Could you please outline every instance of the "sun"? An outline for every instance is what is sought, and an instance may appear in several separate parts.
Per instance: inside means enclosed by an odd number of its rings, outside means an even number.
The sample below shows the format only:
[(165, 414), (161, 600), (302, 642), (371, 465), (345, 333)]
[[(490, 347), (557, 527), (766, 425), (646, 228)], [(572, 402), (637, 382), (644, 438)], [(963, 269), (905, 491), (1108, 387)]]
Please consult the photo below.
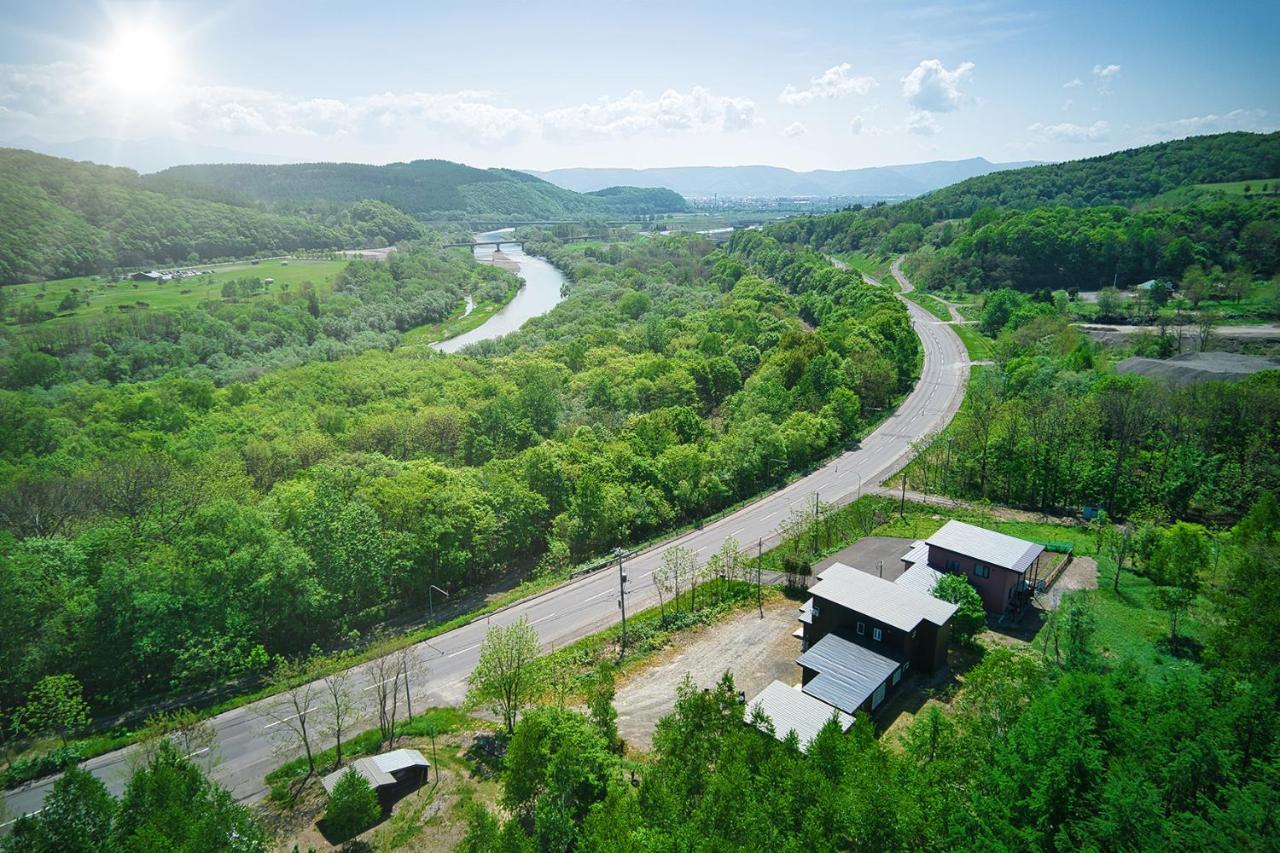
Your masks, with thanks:
[(152, 99), (164, 96), (174, 90), (182, 71), (181, 48), (176, 37), (165, 29), (151, 22), (121, 23), (99, 56), (98, 71), (101, 82), (117, 97), (129, 101)]

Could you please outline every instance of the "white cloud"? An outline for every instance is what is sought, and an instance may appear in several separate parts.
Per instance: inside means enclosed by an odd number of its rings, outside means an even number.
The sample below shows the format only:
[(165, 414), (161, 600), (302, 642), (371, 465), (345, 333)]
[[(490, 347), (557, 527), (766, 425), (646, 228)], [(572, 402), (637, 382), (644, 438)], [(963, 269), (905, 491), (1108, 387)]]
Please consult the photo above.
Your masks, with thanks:
[(850, 122), (850, 130), (855, 135), (861, 134), (864, 128), (865, 121), (861, 115), (855, 115)]
[(1146, 132), (1151, 136), (1158, 138), (1179, 138), (1192, 135), (1236, 131), (1267, 131), (1275, 128), (1275, 122), (1266, 122), (1268, 113), (1261, 109), (1236, 109), (1223, 114), (1210, 114), (1157, 123), (1146, 128)]
[(941, 128), (929, 111), (922, 110), (909, 113), (906, 122), (906, 128), (908, 132), (918, 135), (927, 136), (935, 135), (940, 132)]
[(1117, 64), (1109, 64), (1105, 65), (1096, 64), (1092, 70), (1092, 74), (1100, 79), (1105, 80), (1119, 74), (1121, 70), (1121, 66)]
[(783, 130), (784, 135), (791, 137), (798, 137), (803, 136), (808, 133), (806, 126), (799, 122), (793, 122)]
[(1110, 131), (1110, 124), (1106, 121), (1100, 120), (1086, 126), (1067, 122), (1050, 125), (1039, 123), (1032, 124), (1027, 129), (1034, 134), (1048, 140), (1073, 143), (1102, 141), (1106, 139)]
[(591, 103), (549, 111), (541, 116), (544, 131), (554, 136), (597, 135), (623, 136), (652, 131), (664, 132), (677, 131), (705, 132), (741, 130), (760, 123), (754, 102), (745, 98), (718, 96), (701, 87), (694, 86), (688, 93), (669, 89), (653, 100), (638, 90), (618, 99), (603, 98)]
[(1077, 88), (1083, 85), (1083, 81), (1079, 78), (1073, 78), (1073, 79), (1063, 84), (1062, 88), (1067, 89)]
[(415, 134), (434, 131), (477, 145), (507, 144), (531, 138), (625, 136), (644, 133), (701, 133), (738, 131), (760, 123), (755, 103), (748, 98), (721, 96), (696, 86), (686, 91), (668, 90), (652, 98), (636, 90), (624, 96), (539, 112), (503, 105), (492, 92), (469, 90), (453, 92), (386, 92), (346, 98), (300, 97), (271, 91), (229, 86), (190, 86), (163, 102), (131, 113), (99, 88), (86, 68), (66, 63), (40, 66), (0, 65), (0, 133), (7, 135), (22, 133), (64, 138), (101, 133), (103, 128), (119, 128), (129, 135), (166, 134), (186, 138), (208, 135), (282, 136), (328, 138), (359, 136), (366, 139), (415, 138)]
[(958, 108), (964, 98), (958, 87), (976, 66), (971, 62), (963, 62), (952, 70), (947, 70), (939, 59), (922, 60), (918, 66), (902, 78), (902, 95), (912, 107), (919, 111), (936, 112), (949, 112)]
[(1063, 102), (1062, 110), (1065, 111), (1069, 110), (1074, 104), (1074, 99), (1068, 98)]
[(818, 76), (811, 78), (809, 85), (802, 90), (788, 84), (779, 95), (779, 102), (793, 106), (803, 106), (819, 98), (835, 99), (853, 94), (864, 95), (877, 85), (877, 81), (871, 76), (849, 76), (852, 66), (848, 63), (842, 63), (828, 69)]

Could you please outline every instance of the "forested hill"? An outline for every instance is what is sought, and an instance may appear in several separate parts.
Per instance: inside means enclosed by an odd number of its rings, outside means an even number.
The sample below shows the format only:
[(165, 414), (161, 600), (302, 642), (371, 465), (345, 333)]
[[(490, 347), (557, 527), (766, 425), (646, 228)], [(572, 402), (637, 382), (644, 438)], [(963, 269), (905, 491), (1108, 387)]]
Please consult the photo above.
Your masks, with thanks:
[(672, 191), (617, 187), (594, 194), (578, 194), (524, 173), (505, 169), (480, 169), (442, 160), (418, 160), (380, 166), (350, 163), (313, 163), (278, 165), (195, 165), (172, 167), (145, 179), (160, 186), (177, 182), (207, 185), (269, 203), (285, 204), (325, 202), (348, 203), (363, 199), (379, 199), (423, 219), (481, 216), (533, 220), (594, 214), (674, 212), (687, 209), (684, 199)]
[(917, 202), (935, 220), (968, 216), (982, 207), (1025, 209), (1041, 206), (1080, 207), (1115, 204), (1129, 206), (1183, 185), (1270, 178), (1280, 175), (1280, 132), (1265, 134), (1238, 132), (1178, 140), (1075, 161), (993, 173), (965, 180), (933, 192)]
[(156, 186), (132, 170), (73, 161), (12, 149), (0, 149), (0, 284), (101, 273), (113, 268), (158, 264), (182, 264), (270, 252), (366, 245), (422, 236), (422, 224), (387, 204), (369, 200), (304, 216), (267, 212), (229, 193), (178, 181)]

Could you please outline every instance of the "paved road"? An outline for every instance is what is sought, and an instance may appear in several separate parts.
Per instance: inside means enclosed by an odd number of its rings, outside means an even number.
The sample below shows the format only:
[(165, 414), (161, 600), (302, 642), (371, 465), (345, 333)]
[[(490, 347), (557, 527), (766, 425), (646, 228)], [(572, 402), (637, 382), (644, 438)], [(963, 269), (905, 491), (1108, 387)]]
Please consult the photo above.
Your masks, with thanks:
[[(717, 521), (658, 545), (627, 560), (629, 612), (635, 612), (658, 602), (651, 576), (666, 547), (676, 544), (692, 549), (704, 560), (731, 535), (745, 546), (762, 541), (767, 548), (776, 538), (775, 529), (794, 507), (809, 507), (816, 492), (824, 502), (845, 503), (878, 485), (905, 464), (911, 442), (946, 425), (960, 406), (969, 367), (965, 350), (953, 330), (919, 307), (907, 302), (914, 326), (923, 343), (924, 361), (920, 381), (898, 410), (856, 448), (809, 475)], [(430, 672), (412, 685), (415, 707), (460, 703), (488, 625), (506, 625), (525, 615), (547, 649), (558, 647), (618, 621), (618, 572), (605, 570), (519, 603), (490, 617), (413, 647), (410, 654)], [(213, 777), (230, 788), (239, 799), (251, 801), (264, 795), (263, 776), (282, 760), (273, 747), (271, 721), (262, 714), (270, 699), (216, 716), (212, 721), (218, 735), (217, 749), (196, 759), (211, 764)], [(120, 793), (128, 774), (128, 749), (92, 759), (84, 766), (104, 780), (113, 792)], [(6, 795), (6, 804), (14, 816), (40, 809), (49, 781)], [(354, 679), (365, 699), (366, 725), (372, 725), (371, 664), (355, 668)], [(911, 289), (896, 261), (891, 269), (906, 291)]]

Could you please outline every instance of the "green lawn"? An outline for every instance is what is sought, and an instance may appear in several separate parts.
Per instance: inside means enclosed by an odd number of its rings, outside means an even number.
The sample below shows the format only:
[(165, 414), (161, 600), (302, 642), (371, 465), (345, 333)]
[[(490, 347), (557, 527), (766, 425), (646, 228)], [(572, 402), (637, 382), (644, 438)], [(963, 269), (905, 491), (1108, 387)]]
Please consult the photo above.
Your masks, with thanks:
[(951, 321), (951, 316), (945, 304), (929, 294), (918, 291), (912, 291), (905, 294), (906, 298), (923, 308), (939, 319), (945, 321)]
[(849, 265), (852, 269), (875, 278), (884, 283), (892, 278), (889, 268), (890, 259), (858, 252), (840, 254), (836, 257)]
[(1253, 180), (1187, 185), (1170, 190), (1152, 199), (1152, 203), (1177, 204), (1199, 203), (1221, 197), (1268, 197), (1280, 194), (1280, 178), (1270, 178)]
[(440, 323), (424, 325), (407, 331), (402, 337), (402, 347), (420, 347), (455, 337), (479, 326), (488, 320), (515, 297), (520, 288), (514, 286), (505, 296), (502, 301), (480, 301), (469, 315), (463, 316), (465, 309), (465, 303), (461, 306), (448, 318)]
[(975, 325), (956, 324), (952, 326), (963, 342), (971, 360), (975, 361), (988, 360), (992, 357), (991, 345), (992, 341), (981, 333)]
[[(334, 277), (348, 262), (344, 260), (289, 259), (214, 267), (202, 266), (197, 269), (215, 269), (213, 274), (162, 282), (111, 281), (105, 277), (83, 277), (7, 286), (11, 299), (10, 316), (18, 306), (33, 300), (42, 310), (58, 313), (56, 317), (30, 327), (36, 328), (44, 324), (59, 324), (102, 316), (106, 312), (116, 312), (122, 306), (163, 310), (197, 305), (203, 302), (222, 300), (221, 285), (228, 280), (250, 277), (275, 279), (273, 283), (264, 293), (248, 298), (253, 299), (273, 298), (283, 289), (295, 289), (304, 281), (311, 281), (322, 296), (330, 291)], [(88, 296), (88, 303), (66, 312), (58, 312), (59, 303), (72, 288)]]

